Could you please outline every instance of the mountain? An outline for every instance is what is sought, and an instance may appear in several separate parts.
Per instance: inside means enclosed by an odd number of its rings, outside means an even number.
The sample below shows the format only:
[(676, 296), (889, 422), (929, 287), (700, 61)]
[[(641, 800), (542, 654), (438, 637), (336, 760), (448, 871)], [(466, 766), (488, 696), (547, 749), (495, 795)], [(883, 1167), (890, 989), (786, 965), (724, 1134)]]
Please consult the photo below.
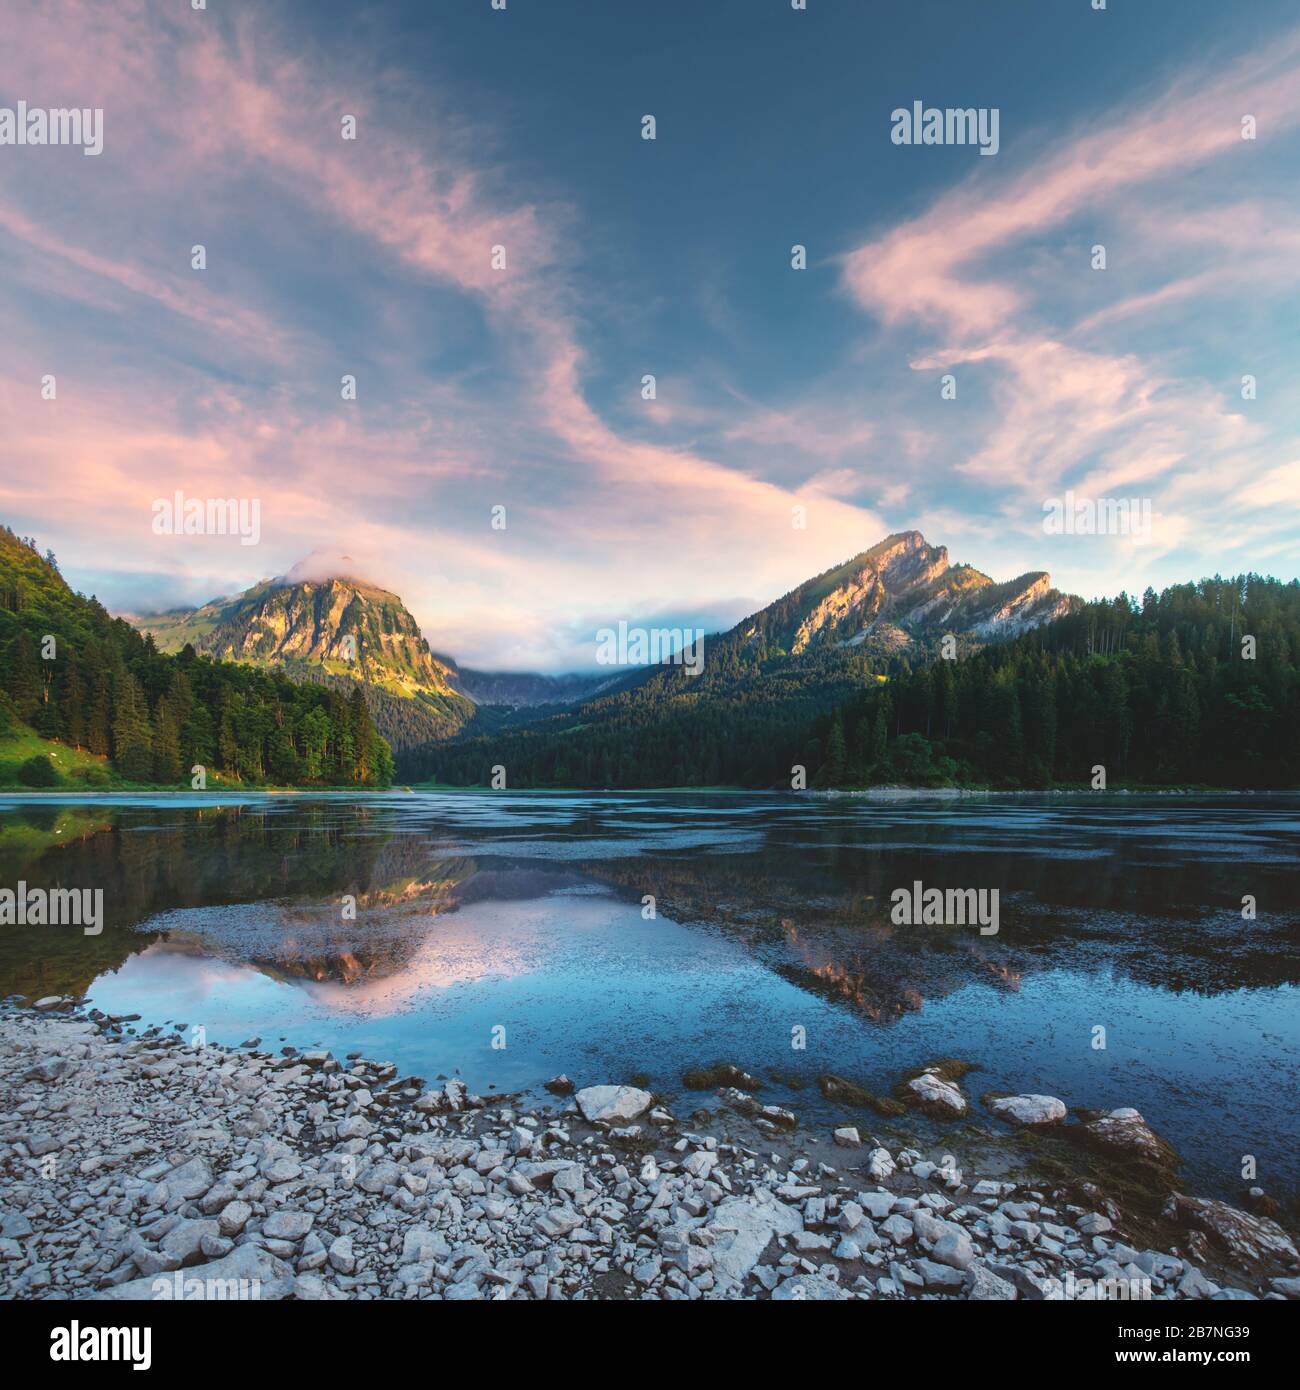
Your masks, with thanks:
[(549, 676), (461, 669), (453, 659), (434, 653), (400, 598), (358, 574), (349, 558), (314, 553), (284, 575), (198, 607), (134, 620), (165, 651), (180, 651), (186, 644), (215, 657), (281, 669), (295, 680), (337, 685), (361, 681), (375, 726), (393, 747), (401, 773), (418, 777), (429, 763), (420, 750), (460, 737), (495, 737), (534, 723), (565, 728), (604, 720), (610, 712), (676, 697), (750, 701), (759, 694), (779, 719), (797, 711), (808, 718), (851, 694), (866, 672), (905, 655), (919, 663), (936, 654), (942, 637), (952, 633), (963, 653), (1036, 627), (1069, 611), (1077, 601), (1052, 589), (1048, 574), (1038, 571), (1001, 584), (968, 565), (952, 566), (945, 547), (930, 545), (917, 530), (897, 534), (805, 583), (719, 637), (706, 641), (705, 673), (697, 678), (680, 667), (614, 666), (595, 673)]
[(379, 736), (357, 685), (331, 690), (292, 681), (281, 671), (196, 656), (191, 649), (167, 655), (122, 619), (112, 618), (97, 601), (74, 592), (64, 580), (51, 553), (41, 556), (34, 543), (0, 526), (0, 777), (16, 749), (22, 759), (16, 779), (32, 786), (140, 784), (187, 788), (200, 766), (213, 789), (237, 784), (377, 786), (390, 783), (394, 760), (388, 743)]
[(458, 666), (445, 657), (441, 659), (452, 668), (458, 689), (477, 704), (524, 710), (575, 704), (612, 688), (627, 678), (624, 671), (612, 676), (607, 673), (568, 673), (559, 675), (507, 672), (487, 672)]
[(774, 646), (796, 657), (815, 649), (863, 646), (885, 652), (915, 651), (947, 633), (978, 644), (1014, 636), (1069, 612), (1079, 601), (1052, 589), (1048, 573), (1035, 571), (1001, 584), (968, 565), (950, 566), (946, 546), (931, 546), (917, 530), (894, 534), (849, 561), (810, 580), (738, 626), (741, 639), (757, 648)]
[(178, 653), (186, 644), (215, 657), (282, 669), (294, 679), (331, 685), (361, 681), (376, 726), (397, 752), (457, 736), (471, 726), (481, 732), (520, 723), (536, 711), (571, 705), (631, 680), (628, 670), (556, 675), (483, 671), (460, 667), (451, 657), (433, 652), (401, 598), (357, 574), (350, 558), (315, 552), (278, 578), (264, 580), (241, 594), (214, 599), (195, 609), (179, 609), (131, 620), (140, 632), (152, 635), (160, 650)]
[(1053, 621), (976, 652), (970, 658), (899, 669), (888, 682), (869, 686), (795, 735), (786, 750), (807, 764), (810, 786), (853, 787), (883, 783), (918, 785), (978, 784), (1003, 788), (1092, 787), (1143, 787), (1295, 788), (1300, 773), (1300, 585), (1249, 574), (1146, 591), (1139, 602), (1125, 594), (1076, 606)]
[(406, 699), (421, 694), (456, 698), (451, 669), (433, 655), (416, 622), (399, 597), (360, 578), (339, 574), (317, 579), (296, 578), (293, 570), (286, 576), (264, 581), (233, 597), (215, 599), (194, 610), (179, 610), (135, 621), (141, 631), (152, 633), (160, 650), (179, 650), (188, 640), (197, 650), (227, 659), (289, 667), (299, 663), (318, 666), (327, 673), (362, 680)]
[(945, 635), (954, 638), (953, 654), (964, 656), (1053, 622), (1077, 609), (1081, 601), (1054, 590), (1046, 572), (1032, 572), (1000, 584), (968, 565), (950, 565), (946, 548), (930, 545), (919, 531), (900, 532), (799, 586), (723, 634), (704, 639), (702, 668), (693, 674), (685, 664), (627, 669), (626, 679), (566, 710), (541, 716), (526, 727), (500, 728), (482, 737), (466, 737), (454, 747), (408, 750), (401, 767), (408, 778), (433, 776), (456, 783), (483, 783), (491, 766), (513, 767), (521, 785), (705, 785), (737, 780), (736, 767), (749, 768), (762, 784), (789, 778), (788, 760), (780, 772), (789, 733), (896, 673), (941, 655)]
[(350, 562), (342, 556), (333, 574), (315, 557), (309, 557), (284, 576), (263, 581), (241, 594), (213, 600), (194, 610), (178, 610), (132, 620), (140, 631), (152, 635), (161, 651), (178, 652), (187, 644), (213, 657), (281, 669), (295, 679), (335, 685), (361, 681), (376, 725), (396, 751), (456, 734), (475, 717), (475, 701), (462, 691), (454, 665), (435, 656), (400, 597), (348, 572)]

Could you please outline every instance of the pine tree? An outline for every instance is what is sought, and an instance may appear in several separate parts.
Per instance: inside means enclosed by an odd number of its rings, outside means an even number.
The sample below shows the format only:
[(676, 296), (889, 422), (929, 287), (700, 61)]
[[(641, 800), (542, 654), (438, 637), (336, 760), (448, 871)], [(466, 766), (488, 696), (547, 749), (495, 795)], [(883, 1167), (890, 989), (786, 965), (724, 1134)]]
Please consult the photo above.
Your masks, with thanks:
[(239, 749), (234, 730), (232, 712), (232, 705), (239, 696), (231, 696), (222, 704), (217, 736), (217, 747), (218, 767), (231, 774), (237, 774), (239, 763)]
[(152, 735), (148, 710), (141, 687), (133, 674), (123, 671), (117, 680), (114, 696), (113, 743), (113, 760), (124, 776), (133, 781), (148, 782), (153, 772)]
[(872, 729), (870, 748), (872, 769), (879, 770), (884, 761), (888, 744), (891, 698), (888, 691), (882, 691), (878, 699)]
[(153, 757), (153, 779), (164, 784), (172, 784), (179, 780), (181, 773), (181, 759), (180, 730), (177, 715), (168, 697), (164, 696), (159, 702), (154, 716)]
[(213, 719), (207, 707), (196, 700), (181, 731), (181, 748), (182, 768), (187, 771), (196, 766), (213, 767), (215, 746)]
[(845, 780), (846, 760), (846, 746), (841, 715), (837, 710), (832, 720), (827, 740), (825, 757), (822, 767), (822, 780), (825, 785), (838, 786)]
[(43, 701), (44, 687), (33, 640), (26, 631), (20, 631), (11, 647), (8, 658), (8, 672), (4, 685), (21, 719), (31, 723)]
[(107, 757), (112, 753), (110, 677), (107, 671), (101, 667), (94, 670), (87, 723), (86, 741), (89, 751), (101, 757)]
[(348, 728), (351, 735), (355, 752), (355, 763), (351, 779), (363, 783), (369, 780), (371, 770), (370, 763), (372, 726), (361, 687), (354, 684), (349, 700), (348, 715)]
[(86, 709), (87, 697), (85, 683), (77, 656), (73, 653), (68, 656), (62, 695), (62, 737), (76, 749), (84, 748), (87, 736), (86, 723)]

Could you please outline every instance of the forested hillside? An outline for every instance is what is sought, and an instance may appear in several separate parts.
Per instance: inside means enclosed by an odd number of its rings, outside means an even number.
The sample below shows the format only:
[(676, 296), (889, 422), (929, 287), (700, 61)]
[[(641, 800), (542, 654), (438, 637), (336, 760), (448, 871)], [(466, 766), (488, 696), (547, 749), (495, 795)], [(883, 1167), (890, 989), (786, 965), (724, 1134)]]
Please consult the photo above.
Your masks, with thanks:
[(961, 653), (1026, 630), (1077, 607), (1079, 601), (1052, 588), (1049, 576), (1040, 570), (1000, 584), (967, 565), (951, 566), (947, 551), (914, 530), (892, 534), (863, 552), (809, 579), (724, 633), (703, 639), (703, 669), (693, 675), (687, 664), (625, 668), (619, 686), (509, 738), (501, 731), (466, 728), (454, 750), (433, 745), (403, 755), (403, 774), (412, 780), (432, 776), (469, 785), (487, 780), (487, 768), (500, 764), (522, 785), (645, 786), (789, 783), (790, 755), (813, 721), (908, 659), (921, 663), (938, 651), (943, 634), (952, 634)]
[(606, 695), (517, 730), (424, 747), (402, 758), (403, 775), (410, 781), (432, 777), (457, 785), (488, 784), (492, 765), (505, 765), (510, 786), (622, 787), (731, 784), (761, 786), (788, 781), (790, 741), (819, 714), (846, 700), (871, 679), (874, 657), (840, 649), (819, 650), (799, 658), (723, 638), (707, 643), (703, 671), (692, 677), (683, 666), (664, 666), (633, 687)]
[[(329, 559), (313, 554), (284, 576), (259, 582), (241, 594), (215, 599), (193, 610), (178, 610), (131, 620), (166, 653), (178, 653), (188, 644), (204, 656), (283, 671), (296, 682), (310, 681), (349, 693), (360, 682), (372, 720), (395, 752), (453, 737), (476, 717), (476, 704), (456, 687), (455, 664), (434, 655), (400, 597), (348, 572), (326, 576), (317, 569)], [(348, 557), (332, 557), (347, 570)]]
[(1199, 784), (1228, 787), (1294, 787), (1300, 783), (1300, 585), (1252, 575), (1176, 586), (1134, 602), (1124, 595), (1108, 603), (1097, 603), (1001, 646), (987, 648), (969, 661), (940, 661), (917, 671), (901, 671), (884, 687), (866, 692), (816, 724), (806, 751), (822, 785), (904, 782), (974, 781), (1009, 787), (1091, 782), (1093, 767), (1104, 766), (1108, 784)]
[(713, 645), (698, 678), (668, 667), (636, 688), (519, 732), (424, 750), (414, 771), (459, 785), (487, 784), (492, 766), (505, 766), (508, 786), (626, 787), (680, 785), (790, 786), (793, 766), (804, 766), (811, 786), (972, 783), (1008, 787), (1087, 785), (1100, 764), (1109, 784), (1196, 784), (1238, 787), (1293, 787), (1300, 784), (1300, 585), (1247, 576), (1178, 586), (1142, 597), (1089, 604), (1047, 625), (972, 654), (913, 667), (907, 654), (888, 659), (829, 652), (817, 661), (792, 664), (783, 653), (749, 651), (725, 638)]
[[(392, 749), (377, 733), (359, 686), (346, 690), (293, 682), (281, 673), (198, 656), (191, 646), (168, 656), (123, 620), (112, 618), (97, 601), (75, 594), (62, 578), (52, 555), (41, 556), (33, 543), (0, 526), (0, 726), (28, 726), (41, 736), (110, 759), (119, 776), (131, 782), (188, 787), (191, 767), (201, 764), (210, 775), (245, 784), (386, 786), (392, 778)], [(82, 773), (93, 784), (95, 767)]]

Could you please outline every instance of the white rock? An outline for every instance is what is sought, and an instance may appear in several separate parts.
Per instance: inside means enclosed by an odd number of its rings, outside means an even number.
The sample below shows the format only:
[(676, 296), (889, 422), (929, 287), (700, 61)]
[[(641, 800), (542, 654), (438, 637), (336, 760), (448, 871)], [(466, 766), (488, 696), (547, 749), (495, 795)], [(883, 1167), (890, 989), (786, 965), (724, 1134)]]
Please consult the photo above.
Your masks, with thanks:
[(1084, 1123), (1081, 1127), (1083, 1133), (1096, 1144), (1104, 1148), (1134, 1155), (1156, 1163), (1167, 1162), (1172, 1155), (1168, 1147), (1150, 1127), (1136, 1109), (1126, 1106)]
[(965, 1288), (967, 1298), (973, 1301), (988, 1301), (1013, 1300), (1018, 1298), (1018, 1291), (1015, 1286), (994, 1273), (983, 1264), (977, 1262), (970, 1265), (967, 1271)]
[(845, 1301), (851, 1298), (849, 1292), (830, 1280), (818, 1275), (798, 1274), (782, 1283), (772, 1294), (772, 1301)]
[(690, 1155), (683, 1165), (683, 1170), (698, 1178), (706, 1178), (718, 1161), (717, 1154), (703, 1150), (698, 1150)]
[(903, 1245), (913, 1240), (915, 1235), (914, 1229), (911, 1221), (901, 1213), (896, 1213), (883, 1222), (880, 1227), (881, 1233), (887, 1236), (894, 1244)]
[(1181, 1220), (1204, 1231), (1246, 1265), (1258, 1265), (1270, 1260), (1298, 1261), (1300, 1256), (1291, 1238), (1279, 1224), (1270, 1218), (1241, 1211), (1219, 1200), (1179, 1197), (1175, 1199), (1177, 1214)]
[(1057, 1124), (1066, 1117), (1067, 1109), (1064, 1102), (1055, 1097), (1039, 1094), (1029, 1093), (1018, 1095), (1001, 1097), (988, 1101), (989, 1109), (999, 1117), (1020, 1125), (1030, 1127)]
[(649, 1109), (654, 1100), (649, 1092), (631, 1086), (599, 1085), (585, 1088), (577, 1092), (576, 1101), (583, 1116), (589, 1123), (624, 1124), (635, 1119)]
[(210, 1219), (198, 1218), (179, 1222), (163, 1237), (159, 1247), (164, 1254), (179, 1259), (182, 1265), (197, 1263), (202, 1255), (202, 1241), (205, 1236), (217, 1236), (219, 1232), (218, 1222)]
[(268, 1216), (263, 1225), (263, 1233), (266, 1237), (296, 1242), (305, 1237), (313, 1225), (314, 1217), (311, 1213), (280, 1209)]
[(881, 1146), (872, 1150), (868, 1156), (867, 1163), (867, 1173), (872, 1180), (879, 1183), (883, 1182), (891, 1176), (895, 1170), (895, 1163), (890, 1153)]
[(791, 1235), (802, 1228), (802, 1218), (794, 1208), (777, 1200), (765, 1189), (761, 1189), (752, 1196), (730, 1198), (717, 1207), (705, 1228), (712, 1239), (713, 1271), (716, 1280), (715, 1291), (723, 1293), (738, 1288), (753, 1269), (774, 1235)]
[[(185, 1301), (204, 1299), (228, 1299), (242, 1296), (262, 1300), (278, 1300), (288, 1297), (293, 1291), (293, 1273), (287, 1264), (256, 1245), (249, 1244), (236, 1247), (228, 1256), (180, 1274)], [(175, 1296), (159, 1292), (161, 1284), (174, 1291), (177, 1275), (163, 1273), (126, 1282), (93, 1295), (96, 1299), (118, 1301), (150, 1301), (163, 1296)]]
[(245, 1201), (237, 1199), (227, 1204), (221, 1211), (218, 1218), (218, 1223), (220, 1234), (231, 1237), (240, 1235), (252, 1214), (252, 1207)]
[(936, 1073), (928, 1071), (908, 1080), (907, 1086), (923, 1104), (951, 1116), (961, 1116), (967, 1114), (968, 1102), (956, 1084), (943, 1078)]
[(213, 1175), (206, 1161), (200, 1157), (195, 1157), (169, 1171), (165, 1178), (169, 1193), (173, 1196), (178, 1196), (188, 1199), (194, 1199), (206, 1193), (213, 1185)]
[(878, 1221), (888, 1216), (892, 1210), (897, 1200), (893, 1194), (888, 1192), (869, 1192), (857, 1194), (857, 1201), (870, 1215), (873, 1219)]
[(976, 1253), (970, 1237), (965, 1231), (958, 1229), (950, 1229), (935, 1242), (931, 1250), (931, 1257), (935, 1262), (961, 1270), (967, 1269), (975, 1259)]

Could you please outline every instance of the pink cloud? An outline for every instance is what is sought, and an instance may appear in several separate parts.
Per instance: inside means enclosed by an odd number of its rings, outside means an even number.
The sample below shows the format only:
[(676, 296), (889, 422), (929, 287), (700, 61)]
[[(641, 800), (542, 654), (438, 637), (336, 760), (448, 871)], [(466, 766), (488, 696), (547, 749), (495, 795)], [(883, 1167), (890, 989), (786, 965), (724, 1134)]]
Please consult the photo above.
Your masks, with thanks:
[[(1300, 126), (1300, 34), (1300, 29), (1273, 40), (1214, 75), (1188, 74), (1162, 96), (1052, 145), (1005, 180), (983, 168), (918, 216), (859, 247), (843, 259), (843, 284), (851, 296), (889, 329), (933, 332), (940, 344), (910, 357), (915, 371), (957, 374), (964, 403), (988, 407), (978, 429), (946, 463), (1001, 495), (1004, 523), (1032, 536), (1038, 524), (1037, 501), (1072, 485), (1090, 495), (1117, 495), (1136, 488), (1162, 498), (1160, 548), (1216, 539), (1221, 507), (1210, 493), (1179, 488), (1181, 474), (1214, 457), (1219, 495), (1232, 477), (1235, 503), (1285, 493), (1290, 476), (1273, 470), (1264, 422), (1246, 412), (1232, 389), (1183, 376), (1175, 364), (1178, 339), (1154, 360), (1135, 349), (1131, 326), (1226, 290), (1294, 282), (1297, 272), (1295, 225), (1256, 194), (1219, 207), (1223, 180), (1206, 180), (1206, 167), (1231, 160), (1241, 183), (1270, 142)], [(1055, 232), (1075, 258), (1070, 285), (1084, 272), (1078, 259), (1101, 234), (1102, 213), (1115, 226), (1125, 287), (1139, 274), (1164, 283), (1133, 291), (1070, 326), (1059, 305), (1045, 302), (1058, 285), (1036, 265), (1065, 251), (1034, 249), (1035, 273), (1026, 272), (1026, 244)], [(1182, 253), (1205, 242), (1219, 253), (1209, 266)], [(1242, 140), (1242, 117), (1250, 114), (1258, 121), (1258, 141)], [(1103, 329), (1130, 328), (1120, 346), (1108, 348)], [(1015, 145), (1005, 141), (1001, 158), (1015, 157)]]
[(1234, 151), (1249, 157), (1254, 147), (1242, 139), (1242, 115), (1256, 114), (1263, 141), (1300, 123), (1300, 30), (1237, 62), (1221, 79), (1195, 84), (1185, 83), (1149, 107), (1128, 112), (1105, 127), (1066, 142), (1007, 184), (996, 183), (987, 171), (938, 201), (928, 212), (847, 255), (844, 262), (844, 282), (862, 306), (892, 323), (916, 319), (965, 338), (998, 331), (1023, 304), (1021, 293), (1003, 282), (970, 278), (972, 264), (1136, 188)]

